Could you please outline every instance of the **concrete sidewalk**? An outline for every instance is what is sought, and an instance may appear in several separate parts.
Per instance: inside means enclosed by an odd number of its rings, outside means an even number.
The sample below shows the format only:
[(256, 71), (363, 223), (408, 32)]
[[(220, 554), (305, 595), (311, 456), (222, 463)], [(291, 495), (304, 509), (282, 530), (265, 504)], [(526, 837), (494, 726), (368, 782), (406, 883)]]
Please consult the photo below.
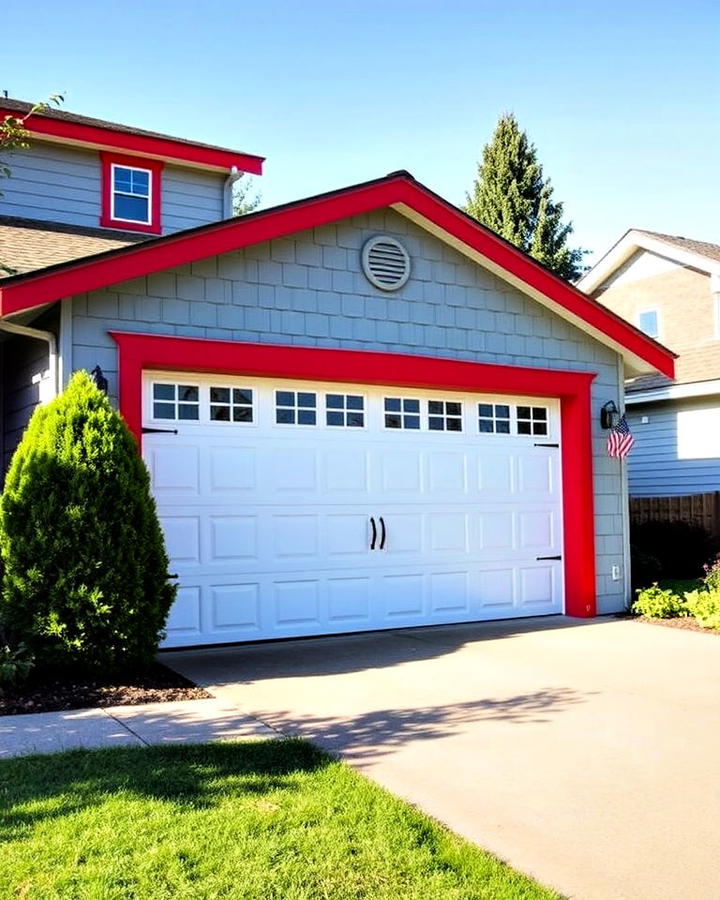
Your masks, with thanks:
[(211, 699), (63, 711), (0, 717), (0, 759), (35, 753), (49, 753), (80, 748), (99, 748), (121, 746), (142, 746), (184, 743), (202, 743), (211, 741), (278, 737), (279, 733), (249, 715), (241, 713), (235, 706), (215, 698)]

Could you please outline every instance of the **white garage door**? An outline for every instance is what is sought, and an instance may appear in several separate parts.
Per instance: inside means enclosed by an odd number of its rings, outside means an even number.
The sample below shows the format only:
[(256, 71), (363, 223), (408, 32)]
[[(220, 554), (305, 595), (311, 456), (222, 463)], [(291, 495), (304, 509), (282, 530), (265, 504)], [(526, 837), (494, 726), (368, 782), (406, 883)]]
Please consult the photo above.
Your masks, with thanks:
[(179, 577), (179, 593), (168, 620), (166, 646), (183, 646), (558, 613), (562, 611), (562, 541), (558, 405), (556, 401), (420, 390), (147, 372), (144, 387), (144, 451), (174, 573)]

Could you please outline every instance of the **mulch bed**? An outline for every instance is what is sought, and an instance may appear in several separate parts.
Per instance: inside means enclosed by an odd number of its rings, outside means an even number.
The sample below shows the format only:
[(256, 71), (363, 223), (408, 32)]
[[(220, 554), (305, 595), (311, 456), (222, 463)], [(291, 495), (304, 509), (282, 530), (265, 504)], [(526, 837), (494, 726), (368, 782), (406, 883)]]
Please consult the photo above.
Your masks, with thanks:
[(139, 674), (105, 678), (95, 677), (50, 676), (45, 678), (35, 675), (17, 689), (7, 689), (0, 693), (0, 716), (7, 715), (77, 709), (89, 707), (101, 707), (212, 698), (211, 694), (160, 663), (154, 663), (151, 667)]
[(638, 622), (664, 626), (679, 629), (701, 632), (705, 634), (720, 636), (720, 630), (704, 628), (692, 617), (662, 618), (655, 618), (644, 616), (639, 616), (628, 614), (620, 614), (616, 617), (629, 619)]

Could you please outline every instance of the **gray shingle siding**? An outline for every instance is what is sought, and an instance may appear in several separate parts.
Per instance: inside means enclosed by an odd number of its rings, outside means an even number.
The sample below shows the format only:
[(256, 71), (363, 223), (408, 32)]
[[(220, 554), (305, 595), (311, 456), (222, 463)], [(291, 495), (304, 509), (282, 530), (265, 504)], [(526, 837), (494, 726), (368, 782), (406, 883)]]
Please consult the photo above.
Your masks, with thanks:
[[(29, 149), (16, 151), (6, 158), (11, 170), (11, 177), (3, 180), (4, 196), (0, 197), (0, 214), (87, 227), (99, 227), (101, 211), (101, 165), (98, 151), (39, 142), (34, 142)], [(166, 164), (162, 178), (162, 218), (163, 234), (216, 221), (223, 217), (224, 178), (223, 173), (210, 173)]]
[[(720, 409), (720, 397), (678, 400), (673, 403), (657, 403), (628, 408), (627, 417), (636, 442), (629, 460), (629, 495), (643, 497), (681, 495), (704, 493), (720, 490), (720, 458), (678, 459), (677, 414), (680, 410)], [(647, 417), (648, 421), (643, 424), (642, 417)]]
[[(536, 366), (598, 373), (592, 388), (593, 412), (609, 399), (619, 402), (621, 387), (617, 355), (392, 211), (370, 214), (182, 267), (73, 299), (73, 368), (92, 368), (99, 362), (116, 391), (117, 367), (115, 346), (108, 329), (233, 340), (420, 354), (501, 364)], [(611, 566), (623, 566), (622, 478), (619, 463), (605, 456), (605, 437), (593, 415), (593, 445), (597, 508), (599, 612), (608, 612), (623, 608), (623, 582), (610, 579)], [(413, 275), (402, 290), (390, 294), (374, 289), (361, 273), (358, 250), (366, 239), (381, 231), (399, 236), (413, 258)]]

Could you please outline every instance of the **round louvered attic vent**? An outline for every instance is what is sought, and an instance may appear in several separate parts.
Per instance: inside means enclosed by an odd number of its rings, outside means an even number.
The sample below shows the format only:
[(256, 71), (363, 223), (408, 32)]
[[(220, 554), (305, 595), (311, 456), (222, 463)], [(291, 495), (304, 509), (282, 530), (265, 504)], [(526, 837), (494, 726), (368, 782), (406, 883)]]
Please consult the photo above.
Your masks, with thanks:
[(367, 241), (362, 250), (362, 266), (364, 274), (373, 285), (385, 291), (394, 291), (402, 287), (408, 280), (410, 273), (410, 258), (405, 248), (394, 238), (386, 236), (375, 236)]

